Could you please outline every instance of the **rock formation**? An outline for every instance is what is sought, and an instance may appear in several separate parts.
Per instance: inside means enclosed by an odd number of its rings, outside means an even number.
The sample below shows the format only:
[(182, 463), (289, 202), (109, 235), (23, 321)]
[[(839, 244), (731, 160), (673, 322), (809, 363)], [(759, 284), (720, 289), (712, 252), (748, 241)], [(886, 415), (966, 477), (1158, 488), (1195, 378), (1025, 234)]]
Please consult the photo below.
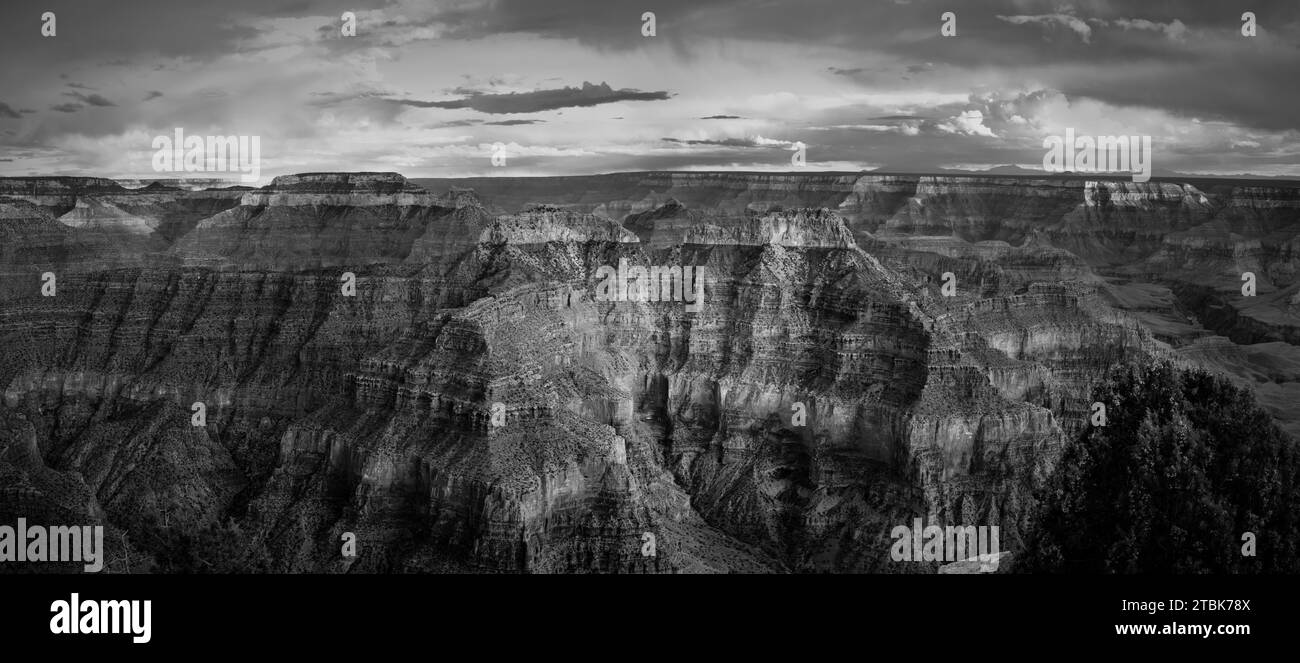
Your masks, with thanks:
[[(939, 524), (996, 525), (1014, 556), (1037, 487), (1052, 469), (1062, 440), (1086, 425), (1091, 387), (1118, 361), (1160, 355), (1212, 368), (1250, 385), (1287, 431), (1300, 432), (1294, 397), (1300, 393), (1300, 188), (1227, 182), (1129, 182), (1067, 178), (889, 176), (850, 174), (634, 173), (592, 177), (410, 181), (394, 173), (311, 173), (277, 178), (263, 189), (127, 188), (90, 178), (0, 178), (0, 515), (98, 519), (120, 533), (122, 558), (164, 558), (170, 542), (233, 522), (275, 571), (674, 572), (935, 572), (940, 564), (891, 561), (890, 529), (919, 517)], [(693, 267), (704, 277), (701, 305), (602, 295), (599, 270), (620, 265)], [(1244, 272), (1254, 274), (1255, 297), (1241, 294)], [(357, 555), (340, 554), (348, 533), (356, 536)], [(205, 425), (193, 426), (192, 404), (203, 403)], [(47, 271), (58, 278), (54, 294), (42, 292)]]

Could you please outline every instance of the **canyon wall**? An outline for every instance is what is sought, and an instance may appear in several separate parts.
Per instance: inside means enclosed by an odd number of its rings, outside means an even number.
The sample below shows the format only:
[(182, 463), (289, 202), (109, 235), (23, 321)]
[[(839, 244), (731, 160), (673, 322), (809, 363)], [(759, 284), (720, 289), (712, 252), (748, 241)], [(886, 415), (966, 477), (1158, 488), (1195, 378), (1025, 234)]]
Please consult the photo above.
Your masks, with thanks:
[[(1034, 491), (1053, 469), (1062, 440), (1086, 426), (1091, 389), (1115, 363), (1159, 355), (1213, 368), (1251, 385), (1287, 431), (1300, 430), (1293, 405), (1300, 380), (1300, 287), (1295, 278), (1300, 199), (1295, 188), (1253, 184), (846, 174), (636, 173), (586, 177), (410, 181), (394, 173), (304, 173), (255, 190), (128, 189), (93, 177), (0, 179), (0, 515), (95, 519), (119, 534), (118, 559), (157, 557), (170, 540), (233, 524), (270, 570), (328, 572), (933, 572), (938, 564), (892, 562), (890, 529), (919, 517), (936, 524), (999, 525), (1003, 548), (1014, 552), (1029, 523)], [(602, 267), (692, 267), (703, 292), (650, 298), (610, 296)], [(345, 533), (356, 535), (358, 555), (340, 555)], [(1242, 295), (1243, 272), (1254, 274), (1255, 296)], [(204, 426), (192, 425), (194, 403), (203, 403)]]

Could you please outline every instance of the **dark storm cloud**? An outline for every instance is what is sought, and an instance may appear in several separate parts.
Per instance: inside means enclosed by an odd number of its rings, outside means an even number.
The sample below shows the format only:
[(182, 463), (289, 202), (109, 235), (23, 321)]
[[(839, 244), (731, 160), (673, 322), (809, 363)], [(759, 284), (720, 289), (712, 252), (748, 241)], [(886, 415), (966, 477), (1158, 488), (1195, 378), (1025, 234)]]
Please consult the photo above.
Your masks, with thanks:
[[(1127, 3), (1092, 0), (971, 0), (956, 6), (935, 0), (905, 4), (851, 0), (808, 0), (780, 3), (745, 0), (664, 0), (647, 5), (643, 0), (607, 0), (596, 4), (586, 0), (500, 0), (439, 15), (461, 36), (478, 37), (504, 32), (520, 32), (600, 42), (611, 48), (636, 49), (644, 43), (639, 34), (641, 12), (656, 12), (658, 38), (681, 34), (686, 39), (706, 36), (783, 40), (813, 43), (856, 44), (863, 50), (897, 51), (910, 42), (923, 54), (942, 42), (949, 53), (974, 53), (991, 46), (996, 50), (1020, 52), (1021, 46), (1057, 61), (1072, 60), (1073, 54), (1041, 39), (1056, 30), (1056, 36), (1079, 42), (1079, 31), (1089, 30), (1095, 38), (1103, 32), (1152, 32), (1162, 37), (1182, 29), (1168, 26), (1176, 21), (1187, 29), (1234, 31), (1241, 25), (1239, 16), (1246, 8), (1255, 12), (1265, 29), (1293, 29), (1300, 7), (1290, 0), (1262, 0), (1238, 9), (1210, 3)], [(939, 36), (940, 13), (950, 10), (956, 12), (958, 33), (954, 39)], [(1121, 58), (1136, 51), (1159, 52), (1163, 47), (1130, 44)], [(920, 62), (935, 62), (926, 56)]]
[[(1262, 0), (1247, 7), (1258, 15), (1261, 37), (1240, 38), (1240, 7), (1227, 8), (1216, 3), (1132, 3), (1044, 0), (974, 0), (953, 8), (936, 1), (917, 0), (908, 4), (830, 0), (772, 3), (737, 0), (657, 0), (652, 8), (642, 0), (550, 0), (500, 0), (492, 2), (456, 4), (409, 20), (395, 3), (379, 3), (372, 8), (389, 10), (389, 20), (365, 27), (360, 37), (426, 25), (444, 28), (438, 39), (475, 38), (514, 32), (573, 39), (611, 49), (638, 49), (649, 43), (640, 34), (642, 12), (655, 11), (659, 39), (696, 43), (728, 37), (789, 43), (815, 43), (907, 58), (904, 74), (929, 72), (929, 63), (955, 68), (1002, 68), (1008, 72), (1027, 71), (1042, 76), (1044, 85), (1114, 103), (1148, 105), (1181, 114), (1234, 119), (1267, 129), (1296, 128), (1300, 89), (1292, 80), (1300, 62), (1295, 44), (1300, 5), (1292, 0)], [(300, 0), (236, 0), (219, 4), (140, 0), (125, 12), (109, 3), (85, 0), (60, 8), (58, 49), (21, 21), (0, 21), (0, 42), (12, 46), (13, 57), (0, 59), (0, 82), (22, 83), (16, 73), (38, 66), (43, 70), (93, 52), (100, 62), (129, 63), (139, 54), (183, 55), (195, 63), (240, 50), (240, 42), (257, 35), (261, 19), (310, 16), (335, 17), (347, 7), (337, 3)], [(939, 36), (939, 14), (950, 9), (957, 14), (958, 36), (949, 39)], [(842, 76), (865, 75), (865, 68), (852, 66), (831, 71)], [(93, 26), (96, 39), (65, 39), (88, 26)], [(1221, 37), (1213, 40), (1194, 38), (1207, 32)]]
[(1078, 76), (1061, 82), (1060, 89), (1068, 95), (1089, 97), (1115, 104), (1165, 109), (1182, 116), (1233, 121), (1251, 127), (1269, 130), (1300, 129), (1300, 115), (1293, 110), (1300, 105), (1300, 86), (1295, 85), (1296, 72), (1300, 70), (1300, 62), (1257, 54), (1231, 59), (1196, 58), (1200, 67), (1196, 71), (1180, 69), (1160, 72), (1151, 70), (1111, 71), (1105, 76), (1100, 71), (1080, 72)]
[(622, 101), (644, 101), (665, 100), (671, 97), (666, 91), (647, 92), (633, 89), (614, 90), (606, 83), (595, 85), (585, 82), (581, 88), (570, 87), (521, 93), (501, 94), (474, 94), (450, 101), (425, 101), (405, 99), (393, 99), (389, 101), (403, 105), (421, 108), (468, 109), (491, 114), (531, 113), (570, 107), (587, 107)]
[[(465, 10), (450, 34), (468, 37), (512, 31), (575, 39), (609, 49), (637, 49), (645, 45), (638, 32), (641, 11), (656, 11), (658, 38), (693, 42), (728, 37), (789, 43), (816, 43), (911, 60), (901, 71), (912, 75), (938, 69), (1001, 69), (1011, 81), (1019, 71), (1072, 96), (1086, 96), (1111, 103), (1143, 105), (1187, 117), (1201, 116), (1234, 120), (1260, 129), (1300, 129), (1300, 86), (1293, 85), (1300, 63), (1297, 34), (1300, 29), (1300, 4), (1290, 0), (1263, 0), (1239, 7), (1210, 3), (1135, 3), (1045, 0), (975, 0), (952, 7), (936, 0), (904, 4), (850, 0), (808, 0), (786, 3), (764, 3), (733, 0), (658, 2), (651, 8), (641, 0), (612, 0), (595, 5), (585, 0), (502, 0)], [(1254, 38), (1240, 36), (1241, 12), (1248, 9), (1256, 14), (1261, 35)], [(952, 9), (957, 17), (957, 37), (940, 36), (940, 13)], [(862, 67), (831, 68), (831, 74), (863, 78), (882, 71)]]
[[(735, 164), (737, 156), (782, 167), (785, 141), (734, 137), (734, 119), (784, 138), (813, 136), (808, 162), (881, 162), (918, 169), (948, 163), (1031, 163), (1041, 160), (1039, 127), (1111, 121), (1150, 133), (1169, 132), (1162, 158), (1230, 164), (1294, 161), (1300, 102), (1300, 4), (1292, 0), (1252, 0), (1248, 7), (1128, 0), (914, 0), (904, 3), (881, 0), (635, 0), (460, 0), (430, 3), (382, 0), (360, 7), (338, 0), (233, 0), (216, 4), (142, 0), (126, 6), (94, 0), (17, 0), (16, 16), (58, 11), (58, 38), (41, 38), (35, 20), (0, 20), (0, 89), (9, 105), (0, 106), (0, 127), (22, 127), (22, 139), (46, 145), (39, 156), (76, 168), (115, 167), (135, 146), (136, 124), (150, 132), (177, 125), (245, 126), (278, 137), (280, 163), (314, 157), (326, 145), (340, 164), (390, 168), (392, 155), (419, 143), (421, 130), (486, 124), (460, 116), (525, 114), (629, 101), (661, 101), (639, 112), (577, 126), (570, 113), (528, 132), (539, 120), (499, 119), (516, 140), (540, 152), (510, 162), (558, 169), (689, 167)], [(432, 142), (439, 168), (461, 168), (458, 153), (471, 130), (445, 132)], [(342, 11), (358, 12), (358, 37), (340, 38), (337, 20)], [(1247, 8), (1259, 15), (1259, 37), (1241, 37), (1239, 15)], [(957, 13), (957, 37), (940, 37), (940, 13)], [(561, 87), (583, 75), (629, 86)], [(641, 36), (641, 14), (655, 11), (657, 37)], [(38, 117), (22, 118), (30, 110), (63, 101)], [(746, 115), (712, 114), (719, 108), (745, 109)], [(548, 153), (582, 152), (581, 158), (547, 157)], [(447, 109), (420, 115), (410, 108)]]
[[(317, 12), (336, 14), (329, 3), (304, 2), (300, 0), (228, 0), (218, 3), (194, 3), (169, 0), (132, 0), (129, 6), (95, 0), (73, 0), (44, 4), (19, 0), (20, 7), (6, 7), (6, 16), (13, 14), (13, 20), (0, 21), (0, 41), (19, 63), (40, 63), (46, 71), (60, 63), (91, 57), (97, 62), (128, 62), (137, 54), (160, 54), (166, 56), (182, 56), (200, 61), (237, 51), (240, 41), (257, 35), (257, 19), (300, 16)], [(56, 12), (58, 35), (52, 38), (41, 37), (37, 22), (16, 19), (30, 11), (36, 16), (47, 10)]]
[(606, 0), (599, 2), (579, 0), (556, 0), (545, 2), (529, 0), (496, 0), (441, 13), (438, 19), (450, 25), (452, 35), (461, 38), (477, 38), (493, 34), (519, 32), (574, 39), (615, 48), (634, 48), (641, 39), (641, 15), (648, 10), (656, 13), (656, 35), (666, 38), (676, 30), (684, 28), (693, 33), (691, 22), (701, 13), (729, 7), (761, 10), (759, 3), (742, 0), (657, 0), (649, 5), (643, 0)]

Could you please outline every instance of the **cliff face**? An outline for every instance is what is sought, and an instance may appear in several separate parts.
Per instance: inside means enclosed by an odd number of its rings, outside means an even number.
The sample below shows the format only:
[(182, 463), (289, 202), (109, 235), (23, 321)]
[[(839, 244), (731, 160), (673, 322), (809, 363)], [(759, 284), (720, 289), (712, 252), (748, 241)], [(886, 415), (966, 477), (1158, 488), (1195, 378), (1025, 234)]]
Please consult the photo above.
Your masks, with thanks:
[[(921, 571), (931, 567), (889, 561), (890, 529), (919, 517), (938, 523), (1000, 525), (1003, 549), (1016, 550), (1037, 486), (1052, 468), (1062, 439), (1085, 425), (1091, 388), (1115, 361), (1169, 353), (1262, 385), (1260, 399), (1294, 430), (1288, 398), (1300, 383), (1294, 277), (1298, 199), (1292, 189), (1243, 186), (940, 177), (678, 173), (460, 182), (437, 195), (392, 173), (319, 173), (282, 177), (260, 190), (126, 190), (109, 181), (63, 178), (0, 180), (0, 448), (0, 470), (16, 487), (0, 496), (0, 513), (43, 512), (102, 519), (136, 543), (187, 534), (233, 519), (279, 571)], [(701, 289), (665, 287), (662, 297), (611, 296), (603, 275), (622, 266), (691, 268)], [(1255, 271), (1259, 295), (1242, 298), (1238, 271)], [(358, 557), (340, 556), (345, 532), (357, 535)], [(58, 276), (54, 296), (41, 294), (46, 271)], [(190, 425), (195, 402), (204, 404), (205, 426)]]
[(413, 185), (396, 173), (362, 173), (354, 174), (311, 174), (276, 177), (268, 187), (240, 194), (238, 205), (203, 219), (170, 249), (186, 266), (277, 271), (296, 271), (337, 266), (400, 262), (409, 257), (421, 260), (459, 252), (473, 245), (475, 235), (489, 222), (486, 215), (458, 204), (453, 196), (435, 196)]

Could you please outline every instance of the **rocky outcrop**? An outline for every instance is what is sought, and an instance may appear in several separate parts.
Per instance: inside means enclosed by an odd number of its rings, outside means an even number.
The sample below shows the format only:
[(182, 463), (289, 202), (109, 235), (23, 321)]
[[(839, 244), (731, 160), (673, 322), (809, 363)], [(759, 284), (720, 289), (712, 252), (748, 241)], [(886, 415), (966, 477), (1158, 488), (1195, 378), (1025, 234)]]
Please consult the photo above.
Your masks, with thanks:
[(394, 173), (360, 173), (352, 174), (310, 174), (278, 177), (266, 188), (241, 194), (238, 206), (205, 218), (177, 242), (172, 251), (185, 265), (222, 269), (277, 270), (295, 271), (349, 265), (389, 264), (409, 259), (417, 261), (465, 252), (475, 245), (471, 235), (488, 225), (486, 214), (464, 195), (443, 197), (428, 193)]
[(582, 244), (588, 242), (638, 242), (636, 235), (617, 223), (597, 216), (576, 213), (551, 206), (538, 206), (519, 214), (501, 216), (480, 235), (479, 242), (487, 244), (513, 244), (517, 245), (544, 244), (553, 242)]

